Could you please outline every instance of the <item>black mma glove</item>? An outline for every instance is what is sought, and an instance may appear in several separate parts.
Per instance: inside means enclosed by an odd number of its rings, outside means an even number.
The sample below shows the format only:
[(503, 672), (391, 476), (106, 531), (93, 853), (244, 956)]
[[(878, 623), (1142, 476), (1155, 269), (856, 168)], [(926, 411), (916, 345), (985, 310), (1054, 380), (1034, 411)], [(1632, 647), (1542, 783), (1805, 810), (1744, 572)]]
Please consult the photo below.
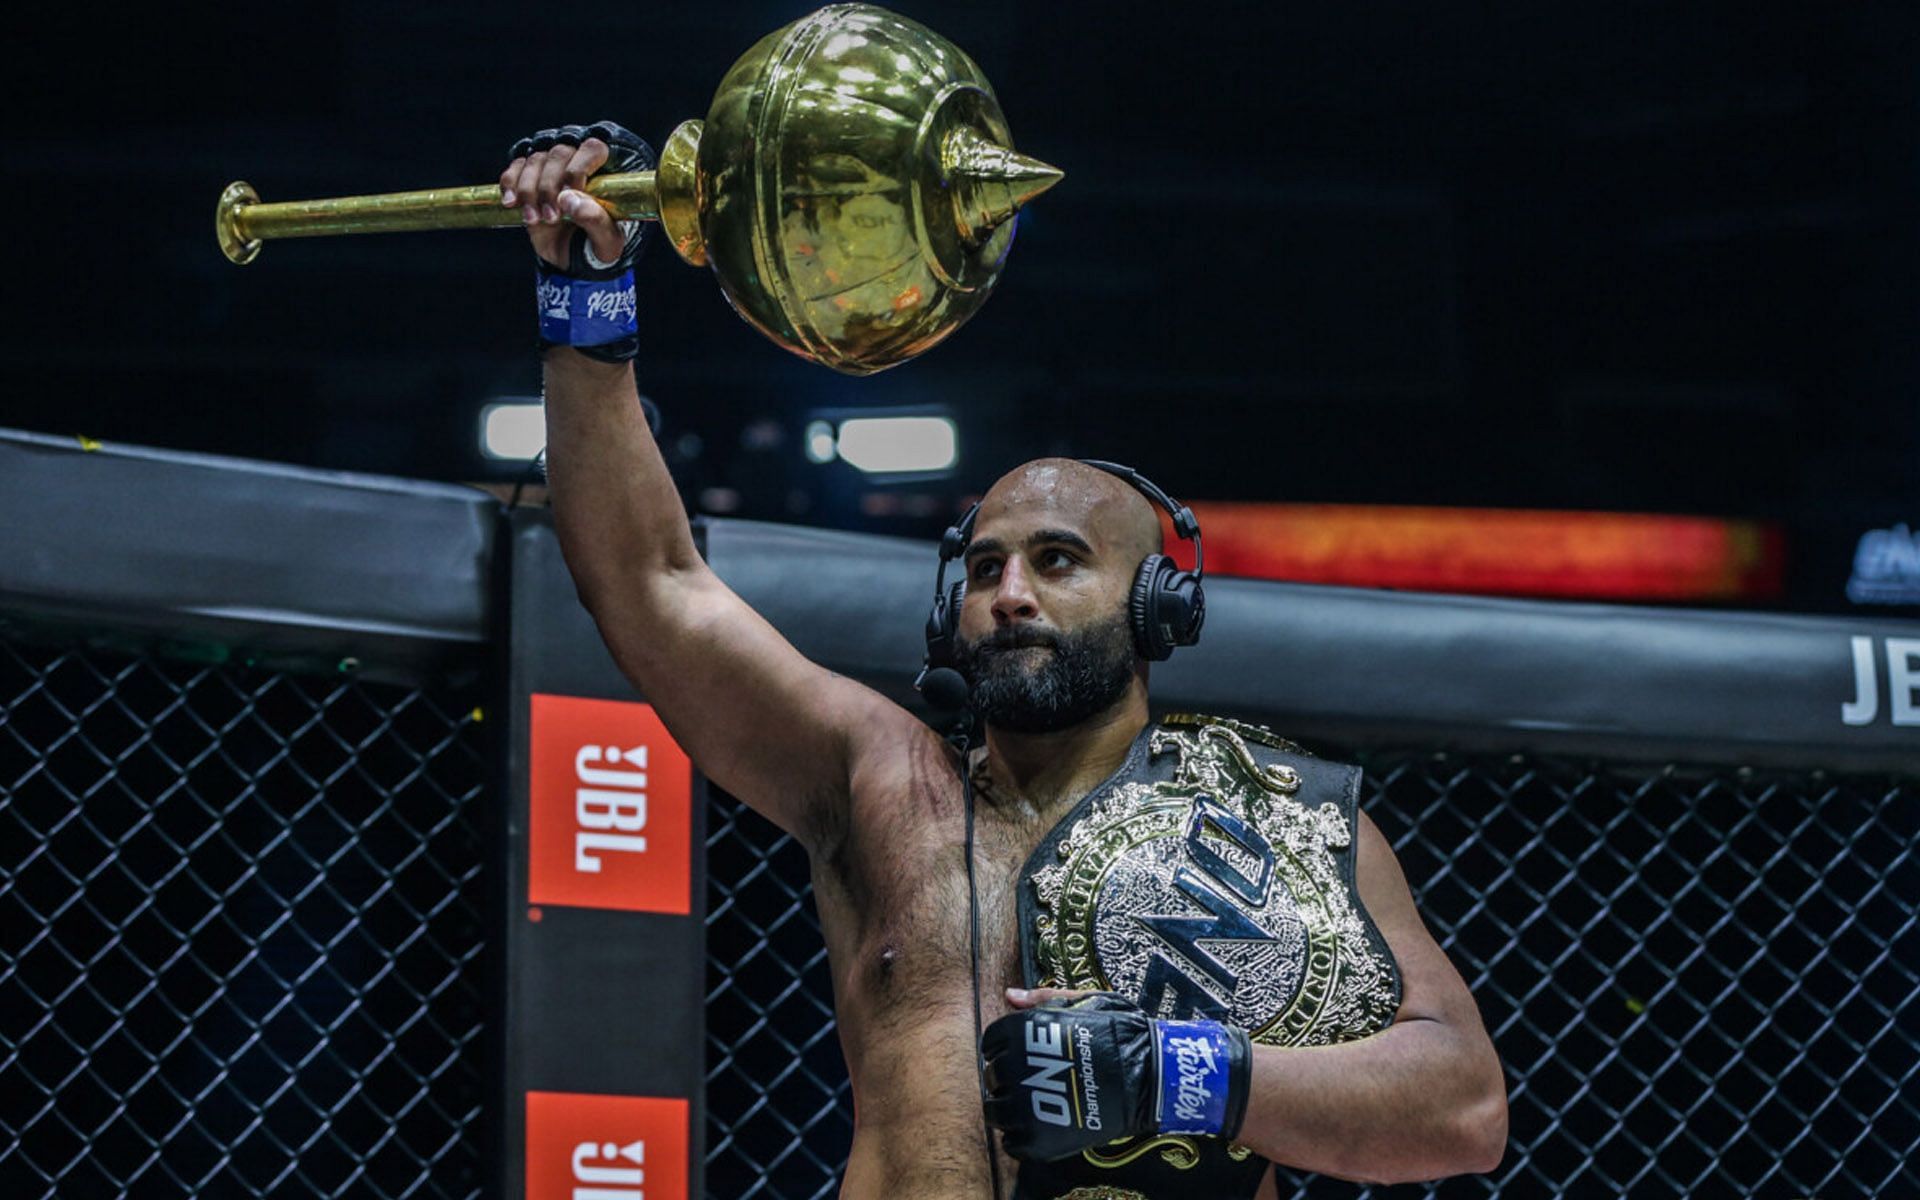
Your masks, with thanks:
[[(608, 362), (626, 362), (638, 355), (637, 314), (632, 268), (644, 245), (651, 222), (621, 222), (626, 241), (618, 261), (605, 265), (592, 258), (585, 232), (576, 228), (568, 243), (566, 264), (554, 264), (536, 255), (540, 350), (568, 344), (589, 357)], [(577, 146), (590, 137), (598, 137), (610, 147), (609, 159), (597, 173), (620, 173), (653, 169), (657, 158), (646, 141), (616, 123), (603, 121), (587, 126), (567, 126), (546, 130), (515, 143), (508, 157), (516, 159), (559, 145)]]
[(1052, 1001), (998, 1018), (984, 1031), (980, 1048), (986, 1063), (988, 1123), (1002, 1131), (1006, 1152), (1021, 1160), (1053, 1161), (1124, 1137), (1171, 1133), (1236, 1136), (1244, 1118), (1251, 1085), (1252, 1047), (1246, 1032), (1211, 1021), (1165, 1021), (1149, 1019), (1135, 1004), (1105, 991), (1070, 1001)]

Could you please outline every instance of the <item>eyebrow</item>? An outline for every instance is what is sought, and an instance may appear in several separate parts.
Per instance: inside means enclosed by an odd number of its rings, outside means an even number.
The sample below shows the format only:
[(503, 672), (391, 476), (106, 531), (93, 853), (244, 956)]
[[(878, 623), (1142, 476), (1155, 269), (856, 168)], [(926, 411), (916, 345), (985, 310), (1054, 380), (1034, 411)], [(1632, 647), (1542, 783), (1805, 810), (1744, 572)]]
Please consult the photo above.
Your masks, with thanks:
[[(1029, 548), (1045, 544), (1059, 544), (1069, 546), (1089, 555), (1094, 551), (1088, 541), (1076, 532), (1063, 529), (1040, 529), (1027, 536), (1025, 543)], [(1003, 555), (1007, 552), (1006, 543), (1001, 539), (989, 537), (970, 542), (963, 557), (969, 562), (980, 556), (992, 554)]]

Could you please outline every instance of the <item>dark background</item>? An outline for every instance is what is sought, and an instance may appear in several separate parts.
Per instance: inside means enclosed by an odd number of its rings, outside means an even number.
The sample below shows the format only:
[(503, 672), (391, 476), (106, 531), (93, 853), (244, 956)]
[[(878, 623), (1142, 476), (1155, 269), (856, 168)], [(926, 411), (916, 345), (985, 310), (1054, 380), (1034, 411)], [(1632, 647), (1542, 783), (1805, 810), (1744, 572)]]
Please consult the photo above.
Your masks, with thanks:
[[(1843, 587), (1859, 533), (1919, 517), (1920, 7), (1909, 4), (1133, 5), (899, 2), (896, 7), (956, 40), (993, 79), (1020, 146), (1065, 168), (1068, 179), (1028, 212), (997, 295), (976, 320), (924, 359), (872, 380), (849, 380), (789, 358), (732, 317), (712, 280), (655, 244), (642, 268), (643, 389), (666, 411), (665, 441), (691, 503), (741, 515), (933, 535), (966, 493), (1026, 456), (1062, 451), (1132, 460), (1182, 498), (1601, 508), (1763, 518), (1788, 531), (1789, 607), (1846, 611)], [(477, 453), (477, 409), (490, 398), (537, 393), (527, 251), (517, 232), (470, 232), (269, 244), (254, 266), (228, 265), (212, 237), (214, 199), (229, 179), (246, 178), (270, 201), (492, 180), (515, 136), (555, 122), (614, 117), (658, 143), (679, 119), (700, 115), (725, 66), (760, 35), (807, 10), (805, 2), (566, 6), (352, 2), (146, 9), (116, 18), (77, 4), (35, 14), (7, 72), (16, 122), (3, 176), (21, 246), (5, 347), (0, 425), (452, 481), (511, 477)], [(884, 487), (802, 457), (798, 432), (815, 408), (949, 404), (959, 420), (962, 460), (952, 481)]]

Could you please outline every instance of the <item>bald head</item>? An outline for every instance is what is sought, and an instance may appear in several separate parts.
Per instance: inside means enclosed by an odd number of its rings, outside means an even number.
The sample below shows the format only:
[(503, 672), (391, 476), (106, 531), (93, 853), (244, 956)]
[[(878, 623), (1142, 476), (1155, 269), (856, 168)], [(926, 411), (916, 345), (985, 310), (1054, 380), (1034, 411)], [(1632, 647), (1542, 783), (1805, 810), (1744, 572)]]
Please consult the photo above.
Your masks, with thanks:
[(1122, 704), (1134, 704), (1144, 720), (1147, 664), (1137, 644), (1130, 613), (1133, 588), (1142, 560), (1160, 550), (1161, 538), (1157, 508), (1125, 480), (1074, 459), (1049, 458), (1029, 462), (998, 480), (980, 503), (965, 556), (967, 581), (955, 640), (957, 665), (970, 685), (973, 708), (991, 729), (1021, 733), (1051, 732), (1075, 725)]
[(1099, 553), (1134, 564), (1162, 550), (1163, 542), (1158, 509), (1141, 493), (1124, 480), (1108, 472), (1069, 458), (1042, 458), (1024, 464), (996, 480), (981, 502), (976, 530), (1016, 513), (1024, 518), (1044, 514), (1065, 527), (1081, 532)]

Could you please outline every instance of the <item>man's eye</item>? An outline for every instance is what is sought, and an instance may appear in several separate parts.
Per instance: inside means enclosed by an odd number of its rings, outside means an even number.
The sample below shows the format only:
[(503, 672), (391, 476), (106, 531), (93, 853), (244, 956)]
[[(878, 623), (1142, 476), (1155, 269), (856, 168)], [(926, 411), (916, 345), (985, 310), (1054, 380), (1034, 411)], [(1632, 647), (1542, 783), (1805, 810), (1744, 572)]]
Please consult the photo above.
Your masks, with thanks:
[(1043, 552), (1040, 557), (1040, 564), (1043, 569), (1054, 570), (1066, 569), (1075, 565), (1075, 561), (1071, 555), (1062, 550), (1052, 549)]
[(989, 580), (997, 576), (999, 572), (999, 563), (993, 560), (982, 559), (975, 562), (971, 571), (971, 579), (977, 582)]

